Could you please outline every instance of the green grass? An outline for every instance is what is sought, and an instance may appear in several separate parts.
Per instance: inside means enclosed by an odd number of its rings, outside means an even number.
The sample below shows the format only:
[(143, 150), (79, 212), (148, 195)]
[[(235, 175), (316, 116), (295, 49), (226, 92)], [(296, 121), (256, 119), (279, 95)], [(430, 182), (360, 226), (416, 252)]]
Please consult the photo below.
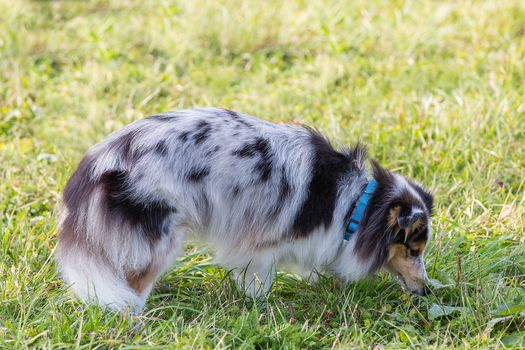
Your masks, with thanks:
[[(525, 3), (520, 0), (480, 1), (354, 1), (346, 3), (320, 1), (151, 1), (0, 1), (0, 347), (7, 348), (262, 348), (496, 348), (525, 346)], [(221, 106), (280, 122), (301, 122), (317, 127), (336, 142), (351, 143), (361, 139), (380, 162), (429, 186), (436, 193), (435, 236), (426, 258), (430, 277), (443, 285), (423, 299), (404, 294), (385, 273), (341, 289), (327, 276), (314, 286), (281, 272), (265, 306), (245, 300), (233, 286), (227, 272), (214, 265), (205, 248), (188, 245), (188, 255), (158, 282), (143, 315), (136, 317), (106, 312), (73, 299), (56, 274), (53, 256), (56, 239), (56, 219), (61, 190), (85, 150), (112, 131), (148, 114), (193, 106)], [(440, 306), (460, 307), (459, 311), (439, 316)]]

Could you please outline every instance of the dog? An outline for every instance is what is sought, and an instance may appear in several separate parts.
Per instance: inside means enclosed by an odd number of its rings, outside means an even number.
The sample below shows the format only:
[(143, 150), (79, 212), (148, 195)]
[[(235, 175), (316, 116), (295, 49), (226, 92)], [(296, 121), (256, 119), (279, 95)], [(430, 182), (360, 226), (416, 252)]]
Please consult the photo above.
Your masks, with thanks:
[(317, 271), (331, 275), (344, 282), (354, 281), (383, 269), (390, 271), (407, 291), (424, 294), (427, 277), (424, 265), (424, 250), (431, 237), (432, 194), (417, 183), (387, 170), (368, 158), (365, 147), (358, 145), (337, 151), (319, 132), (307, 127), (272, 123), (225, 109), (203, 108), (162, 113), (135, 122), (116, 132), (89, 150), (72, 175), (64, 190), (57, 254), (58, 267), (64, 280), (80, 298), (87, 302), (119, 309), (142, 310), (155, 282), (183, 251), (183, 243), (189, 236), (212, 243), (218, 263), (230, 270), (239, 287), (250, 297), (262, 297), (270, 290), (277, 266), (289, 264), (305, 275)]

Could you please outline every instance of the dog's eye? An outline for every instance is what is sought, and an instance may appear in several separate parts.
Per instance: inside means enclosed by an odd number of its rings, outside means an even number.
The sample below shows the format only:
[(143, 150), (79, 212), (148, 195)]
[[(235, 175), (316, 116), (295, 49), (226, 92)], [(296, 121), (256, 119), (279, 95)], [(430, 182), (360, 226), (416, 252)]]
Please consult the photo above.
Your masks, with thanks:
[(395, 243), (404, 243), (405, 239), (405, 230), (403, 229), (399, 231), (395, 238), (394, 244)]
[(419, 255), (419, 251), (417, 250), (411, 249), (410, 251), (410, 255), (413, 257), (418, 257)]

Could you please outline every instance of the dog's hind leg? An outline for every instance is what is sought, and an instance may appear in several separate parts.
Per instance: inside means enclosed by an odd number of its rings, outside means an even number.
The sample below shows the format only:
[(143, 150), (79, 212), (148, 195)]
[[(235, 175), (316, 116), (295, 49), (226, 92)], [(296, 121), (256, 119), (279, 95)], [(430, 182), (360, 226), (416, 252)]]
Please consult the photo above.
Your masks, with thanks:
[(139, 192), (129, 174), (123, 171), (107, 171), (98, 178), (86, 178), (89, 173), (81, 164), (68, 184), (64, 193), (65, 217), (61, 224), (57, 254), (59, 267), (65, 280), (80, 297), (89, 302), (117, 309), (131, 308), (136, 312), (140, 311), (157, 278), (173, 260), (177, 252), (181, 252), (184, 235), (181, 230), (174, 232), (173, 228), (177, 226), (177, 209), (165, 200), (157, 199)]
[(175, 259), (183, 255), (183, 244), (186, 233), (185, 229), (175, 228), (165, 239), (159, 242), (153, 247), (151, 263), (148, 264), (145, 269), (132, 271), (126, 273), (126, 279), (129, 285), (140, 298), (143, 304), (144, 304), (151, 291), (153, 288), (156, 281), (173, 263)]
[(106, 306), (112, 309), (117, 309), (121, 310), (129, 308), (134, 312), (140, 311), (143, 307), (144, 301), (130, 286), (123, 275), (117, 271), (103, 259), (94, 255), (79, 247), (63, 247), (59, 246), (58, 255), (58, 262), (62, 277), (70, 287), (80, 298), (89, 303)]
[[(80, 241), (72, 242), (66, 238), (62, 228), (62, 238), (59, 243), (57, 255), (59, 268), (64, 279), (78, 296), (87, 302), (120, 310), (129, 309), (133, 312), (137, 313), (141, 311), (157, 279), (183, 252), (182, 248), (185, 234), (185, 230), (172, 230), (171, 234), (167, 235), (152, 245), (148, 242), (142, 242), (138, 240), (131, 240), (122, 243), (121, 247), (127, 254), (119, 254), (115, 252), (108, 251), (109, 244), (99, 250)], [(140, 254), (140, 258), (133, 255)]]

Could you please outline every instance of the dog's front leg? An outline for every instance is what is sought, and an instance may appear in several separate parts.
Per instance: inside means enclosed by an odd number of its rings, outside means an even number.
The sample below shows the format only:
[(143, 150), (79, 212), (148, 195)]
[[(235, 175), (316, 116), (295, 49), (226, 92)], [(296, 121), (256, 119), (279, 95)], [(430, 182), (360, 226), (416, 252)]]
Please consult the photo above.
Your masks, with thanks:
[(247, 296), (255, 298), (263, 297), (270, 291), (276, 271), (274, 259), (266, 259), (262, 258), (253, 258), (245, 266), (234, 269), (234, 277), (239, 289), (244, 290)]

